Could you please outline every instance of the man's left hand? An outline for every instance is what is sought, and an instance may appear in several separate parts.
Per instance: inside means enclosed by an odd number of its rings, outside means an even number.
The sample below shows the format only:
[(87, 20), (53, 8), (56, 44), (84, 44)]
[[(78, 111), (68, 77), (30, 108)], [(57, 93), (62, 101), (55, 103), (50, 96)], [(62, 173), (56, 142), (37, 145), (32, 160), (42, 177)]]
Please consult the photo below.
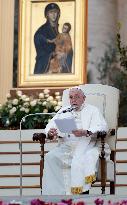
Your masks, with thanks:
[(73, 130), (72, 133), (73, 134), (77, 137), (80, 137), (88, 135), (87, 134), (87, 130), (84, 130), (81, 129), (77, 130)]

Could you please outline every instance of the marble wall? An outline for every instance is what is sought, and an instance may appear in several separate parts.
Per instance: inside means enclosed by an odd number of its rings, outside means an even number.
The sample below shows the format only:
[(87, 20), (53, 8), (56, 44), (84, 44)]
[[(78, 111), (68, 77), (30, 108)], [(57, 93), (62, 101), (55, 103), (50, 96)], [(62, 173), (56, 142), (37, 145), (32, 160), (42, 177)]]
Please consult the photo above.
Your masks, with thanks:
[(88, 67), (87, 67), (91, 72), (91, 81), (89, 82), (96, 83), (98, 82), (98, 74), (96, 66), (101, 57), (104, 53), (107, 46), (105, 46), (111, 42), (115, 42), (114, 40), (116, 35), (117, 15), (117, 1), (115, 0), (88, 0), (88, 47), (92, 49), (91, 50), (89, 53), (88, 58)]

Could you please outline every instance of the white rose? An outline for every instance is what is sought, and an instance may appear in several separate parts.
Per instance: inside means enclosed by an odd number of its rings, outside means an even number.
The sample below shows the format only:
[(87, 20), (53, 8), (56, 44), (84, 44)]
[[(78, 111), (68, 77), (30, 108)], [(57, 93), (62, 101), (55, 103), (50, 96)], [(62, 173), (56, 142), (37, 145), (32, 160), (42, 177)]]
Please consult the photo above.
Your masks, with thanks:
[(25, 108), (25, 113), (29, 113), (29, 109), (27, 108)]
[(8, 108), (12, 108), (12, 104), (9, 103), (8, 106)]
[(44, 106), (46, 106), (47, 102), (45, 101), (41, 104)]
[(34, 100), (30, 102), (30, 104), (32, 107), (36, 106), (37, 102), (37, 100)]
[(52, 95), (51, 97), (50, 95), (47, 99), (47, 101), (52, 101), (53, 99)]
[(18, 90), (19, 91), (16, 91), (17, 96), (21, 97), (22, 95), (22, 91)]
[(55, 106), (56, 105), (58, 104), (57, 101), (53, 100), (52, 102), (51, 100), (51, 104)]
[(10, 114), (14, 114), (16, 111), (16, 107), (14, 107), (10, 110)]
[(10, 123), (9, 119), (6, 120), (6, 125), (9, 125)]
[(38, 104), (41, 105), (43, 103), (39, 100), (38, 99)]
[(57, 111), (60, 109), (60, 106), (57, 106), (54, 108), (56, 112)]
[(22, 107), (21, 106), (20, 111), (25, 111), (25, 109), (26, 108)]
[(48, 113), (48, 111), (49, 110), (45, 109), (44, 108), (43, 113)]
[(59, 96), (60, 94), (60, 92), (55, 92), (55, 96)]
[(29, 107), (29, 103), (27, 102), (26, 102), (22, 105), (25, 107)]
[(18, 103), (18, 99), (13, 99), (12, 103), (13, 105), (17, 105)]
[(11, 96), (9, 92), (6, 96), (8, 98), (12, 97)]
[(24, 102), (27, 96), (26, 95), (22, 95), (21, 98)]
[(45, 98), (48, 98), (49, 96), (49, 94), (47, 94), (46, 93)]
[(48, 89), (44, 89), (43, 93), (44, 91), (44, 94), (47, 94), (51, 91)]
[(40, 93), (39, 96), (40, 99), (43, 99), (44, 97), (44, 93)]
[(62, 101), (59, 101), (58, 104), (58, 106), (62, 106)]
[(55, 97), (59, 102), (61, 100), (61, 96), (57, 96)]
[(30, 100), (29, 96), (28, 98), (27, 96), (24, 100), (25, 102), (29, 102)]

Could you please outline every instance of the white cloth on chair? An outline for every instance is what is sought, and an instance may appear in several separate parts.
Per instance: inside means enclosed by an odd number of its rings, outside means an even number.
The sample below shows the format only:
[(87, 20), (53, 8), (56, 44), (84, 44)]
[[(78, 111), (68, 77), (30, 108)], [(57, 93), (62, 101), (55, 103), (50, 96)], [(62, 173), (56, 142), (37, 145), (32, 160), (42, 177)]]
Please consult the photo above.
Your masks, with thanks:
[[(96, 140), (91, 140), (94, 135), (87, 137), (84, 136), (80, 137), (76, 137), (72, 134), (68, 136), (67, 134), (59, 133), (64, 137), (60, 141), (59, 145), (54, 149), (47, 153), (45, 157), (44, 171), (43, 182), (43, 186), (42, 193), (45, 195), (62, 195), (74, 193), (78, 193), (89, 190), (91, 186), (91, 183), (89, 183), (89, 179), (94, 176), (97, 169), (97, 163), (99, 156), (99, 150), (96, 144)], [(91, 105), (85, 104), (80, 112), (62, 113), (62, 110), (67, 109), (65, 108), (60, 110), (58, 114), (50, 121), (46, 128), (46, 133), (51, 128), (56, 128), (55, 124), (54, 119), (72, 115), (75, 117), (76, 123), (78, 129), (88, 130), (94, 133), (98, 131), (107, 130), (107, 125), (103, 117), (97, 108)], [(85, 178), (87, 180), (85, 183)]]

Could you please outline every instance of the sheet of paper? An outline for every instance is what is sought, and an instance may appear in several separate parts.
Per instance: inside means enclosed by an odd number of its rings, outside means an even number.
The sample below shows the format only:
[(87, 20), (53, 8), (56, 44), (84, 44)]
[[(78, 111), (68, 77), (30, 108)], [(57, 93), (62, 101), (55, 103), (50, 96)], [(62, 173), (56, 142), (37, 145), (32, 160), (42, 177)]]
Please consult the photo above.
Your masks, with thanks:
[(57, 126), (60, 132), (65, 133), (67, 133), (69, 134), (73, 131), (71, 130), (76, 130), (77, 128), (76, 129), (76, 124), (74, 118), (64, 118), (62, 119), (55, 119), (56, 126)]

